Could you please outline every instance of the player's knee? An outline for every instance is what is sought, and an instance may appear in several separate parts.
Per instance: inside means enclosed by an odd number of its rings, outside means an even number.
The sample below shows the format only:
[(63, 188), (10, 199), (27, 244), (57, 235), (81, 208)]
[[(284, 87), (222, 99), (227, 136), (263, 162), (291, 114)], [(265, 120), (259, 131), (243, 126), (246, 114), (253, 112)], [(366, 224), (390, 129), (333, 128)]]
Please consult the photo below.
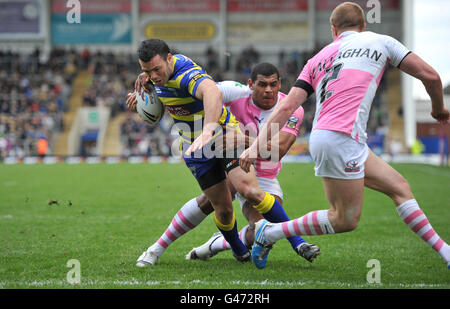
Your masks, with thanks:
[(215, 211), (215, 215), (221, 224), (226, 225), (232, 223), (233, 219), (233, 209), (231, 209), (231, 211), (227, 209), (216, 209)]
[(396, 189), (391, 196), (391, 197), (396, 205), (399, 205), (406, 201), (414, 198), (413, 194), (412, 193), (411, 188), (408, 182), (405, 178), (401, 177), (396, 182)]
[(347, 209), (347, 210), (339, 212), (338, 211), (336, 218), (332, 221), (334, 221), (334, 226), (335, 232), (340, 233), (349, 232), (355, 230), (358, 226), (360, 219), (361, 212), (357, 209)]
[(253, 185), (250, 183), (244, 182), (240, 184), (239, 192), (246, 200), (255, 205), (255, 204), (259, 204), (264, 198), (264, 193), (263, 191), (259, 189), (259, 187)]
[(342, 221), (344, 222), (336, 222), (334, 229), (336, 233), (341, 233), (350, 232), (356, 229), (358, 226), (359, 221), (350, 221), (352, 222), (346, 221)]
[(199, 207), (203, 213), (207, 215), (213, 212), (214, 210), (211, 203), (204, 193), (198, 197), (197, 198), (197, 202)]
[(347, 221), (344, 227), (344, 232), (349, 232), (353, 231), (358, 227), (359, 219), (357, 220), (355, 220), (348, 222)]
[(347, 226), (350, 232), (356, 229), (360, 220), (361, 212), (359, 208), (355, 208), (357, 209), (351, 209), (346, 212), (346, 216)]
[(257, 210), (247, 202), (248, 203), (245, 203), (243, 209), (242, 207), (242, 212), (245, 217), (249, 223), (250, 224), (252, 225), (253, 224), (264, 218), (258, 210)]
[(402, 177), (402, 180), (400, 181), (401, 191), (403, 195), (403, 196), (407, 197), (410, 196), (412, 197), (411, 187), (406, 179)]

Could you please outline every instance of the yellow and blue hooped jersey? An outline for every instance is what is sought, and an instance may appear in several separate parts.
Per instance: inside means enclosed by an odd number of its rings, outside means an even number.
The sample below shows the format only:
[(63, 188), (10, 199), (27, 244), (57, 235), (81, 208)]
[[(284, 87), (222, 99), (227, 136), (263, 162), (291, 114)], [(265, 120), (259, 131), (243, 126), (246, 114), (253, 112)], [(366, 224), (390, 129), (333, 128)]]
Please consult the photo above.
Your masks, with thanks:
[[(200, 136), (203, 126), (203, 121), (205, 115), (203, 101), (196, 98), (195, 93), (200, 82), (207, 78), (212, 79), (203, 68), (198, 65), (189, 58), (180, 54), (173, 55), (174, 65), (173, 72), (168, 82), (163, 86), (155, 86), (157, 94), (177, 126), (181, 137), (182, 142), (192, 143), (196, 137)], [(229, 110), (222, 106), (222, 113), (219, 122), (222, 125), (238, 125), (238, 122)]]

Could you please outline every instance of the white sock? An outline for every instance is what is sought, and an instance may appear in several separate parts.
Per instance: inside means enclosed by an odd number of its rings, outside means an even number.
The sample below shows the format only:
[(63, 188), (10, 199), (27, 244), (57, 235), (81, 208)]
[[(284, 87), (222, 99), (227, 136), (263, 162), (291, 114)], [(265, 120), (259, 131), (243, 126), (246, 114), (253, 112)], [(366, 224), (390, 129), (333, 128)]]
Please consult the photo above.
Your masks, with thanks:
[(320, 210), (311, 212), (299, 218), (293, 220), (275, 224), (273, 224), (265, 229), (265, 235), (269, 242), (275, 242), (280, 239), (290, 237), (296, 235), (311, 235), (334, 234), (334, 230), (328, 218), (328, 210)]
[(431, 225), (415, 199), (413, 199), (404, 203), (397, 207), (397, 211), (402, 220), (407, 224), (409, 228), (426, 242), (436, 251), (439, 253), (446, 263), (450, 263), (450, 248), (447, 243), (444, 242), (435, 231)]
[(166, 230), (161, 236), (157, 242), (151, 246), (148, 250), (153, 252), (159, 256), (161, 256), (165, 249), (173, 242), (186, 233), (194, 228), (204, 220), (208, 216), (202, 212), (198, 205), (196, 198), (194, 198), (186, 203), (177, 213), (174, 217), (171, 223)]

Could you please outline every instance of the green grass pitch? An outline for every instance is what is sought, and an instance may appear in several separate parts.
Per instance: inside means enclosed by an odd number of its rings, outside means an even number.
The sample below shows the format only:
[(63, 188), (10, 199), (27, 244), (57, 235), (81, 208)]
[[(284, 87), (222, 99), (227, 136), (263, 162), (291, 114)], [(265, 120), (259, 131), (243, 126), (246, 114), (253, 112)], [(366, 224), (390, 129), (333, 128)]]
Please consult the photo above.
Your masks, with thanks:
[[(359, 227), (351, 233), (304, 238), (321, 247), (322, 254), (312, 265), (296, 255), (286, 240), (278, 241), (270, 253), (267, 267), (260, 271), (250, 263), (240, 264), (233, 258), (231, 252), (224, 252), (207, 261), (187, 261), (184, 256), (190, 249), (206, 241), (217, 230), (211, 216), (195, 229), (172, 244), (154, 267), (138, 268), (134, 265), (137, 257), (163, 233), (177, 211), (187, 201), (200, 193), (199, 187), (184, 164), (108, 164), (0, 165), (0, 288), (74, 288), (67, 282), (67, 273), (72, 269), (66, 265), (69, 260), (76, 259), (80, 262), (80, 282), (75, 288), (228, 289), (305, 289), (413, 288), (450, 289), (450, 274), (439, 255), (410, 230), (399, 218), (390, 199), (377, 192), (366, 190), (362, 216)], [(446, 242), (450, 241), (450, 168), (421, 165), (397, 164), (393, 165), (408, 179), (416, 198), (436, 231)], [(313, 210), (328, 208), (320, 178), (313, 177), (313, 164), (285, 164), (279, 178), (285, 194), (284, 206), (290, 217), (295, 218)], [(366, 265), (371, 258), (380, 261), (380, 283), (367, 283), (367, 277), (372, 268)], [(246, 224), (236, 200), (235, 207), (239, 229)]]

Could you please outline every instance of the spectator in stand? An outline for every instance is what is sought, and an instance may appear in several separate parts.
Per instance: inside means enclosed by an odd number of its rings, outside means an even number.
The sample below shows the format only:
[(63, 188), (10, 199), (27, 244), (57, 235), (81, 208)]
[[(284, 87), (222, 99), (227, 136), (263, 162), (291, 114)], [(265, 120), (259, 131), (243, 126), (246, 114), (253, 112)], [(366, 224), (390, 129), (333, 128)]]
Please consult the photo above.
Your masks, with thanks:
[(48, 142), (46, 138), (44, 137), (42, 137), (38, 139), (37, 144), (37, 153), (39, 157), (44, 158), (46, 155), (48, 151)]
[(70, 85), (76, 73), (76, 65), (78, 61), (78, 55), (73, 51), (66, 51), (58, 49), (51, 50), (48, 62), (41, 62), (39, 49), (35, 49), (30, 55), (7, 52), (0, 52), (1, 57), (0, 64), (0, 135), (3, 139), (2, 146), (7, 145), (0, 152), (0, 159), (9, 156), (25, 156), (38, 155), (38, 140), (41, 135), (47, 140), (49, 150), (57, 132), (61, 131), (63, 127), (62, 119), (63, 111), (65, 107), (64, 102), (68, 99), (71, 89)]

